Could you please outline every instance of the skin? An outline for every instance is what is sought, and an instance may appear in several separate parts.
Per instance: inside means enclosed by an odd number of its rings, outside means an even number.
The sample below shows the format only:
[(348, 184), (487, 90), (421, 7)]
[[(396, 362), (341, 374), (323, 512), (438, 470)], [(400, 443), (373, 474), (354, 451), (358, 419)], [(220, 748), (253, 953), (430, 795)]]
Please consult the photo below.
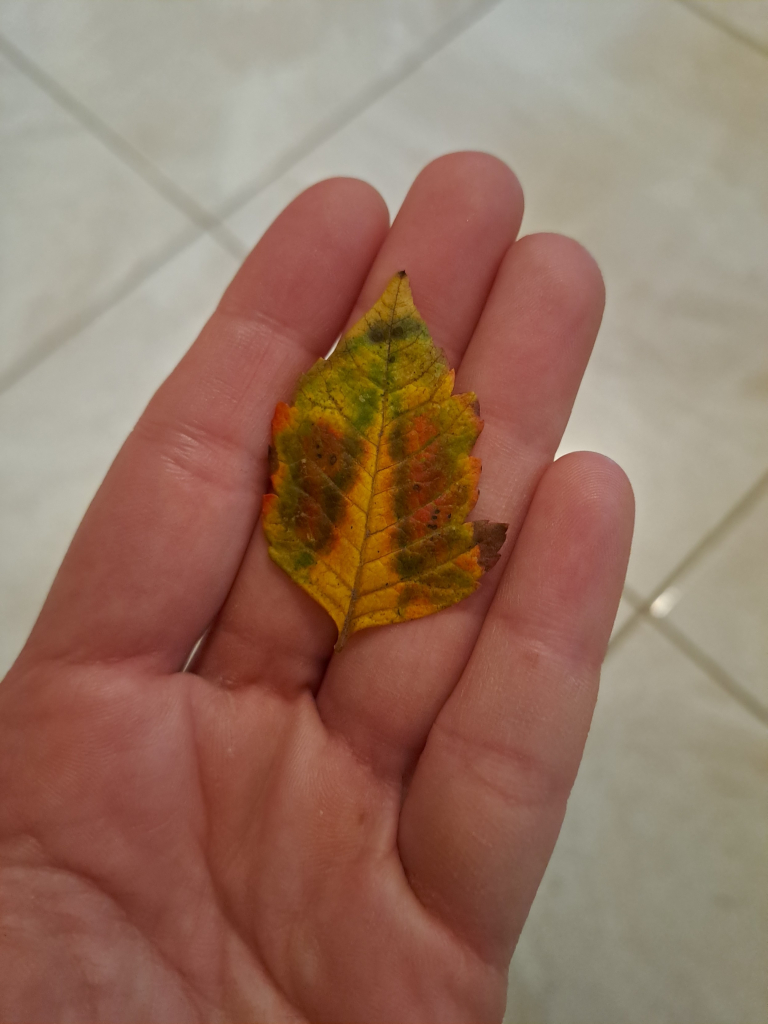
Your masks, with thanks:
[[(589, 254), (560, 235), (534, 235), (515, 241), (522, 212), (520, 185), (506, 166), (485, 154), (459, 153), (436, 160), (419, 175), (391, 229), (380, 195), (361, 181), (337, 178), (310, 188), (287, 208), (248, 257), (201, 335), (156, 395), (121, 450), (80, 526), (26, 647), (0, 688), (0, 1020), (12, 1021), (495, 1021), (503, 1016), (508, 962), (555, 842), (584, 745), (628, 556), (633, 516), (632, 489), (616, 464), (589, 452), (553, 460), (598, 328), (603, 304), (602, 278)], [(486, 426), (475, 448), (484, 465), (475, 517), (511, 524), (501, 559), (471, 598), (428, 619), (357, 633), (337, 655), (332, 619), (269, 560), (257, 517), (266, 480), (270, 420), (277, 400), (289, 401), (296, 378), (377, 299), (389, 277), (405, 266), (421, 312), (457, 374), (456, 390), (477, 392)], [(182, 672), (188, 653), (210, 625), (192, 671)]]

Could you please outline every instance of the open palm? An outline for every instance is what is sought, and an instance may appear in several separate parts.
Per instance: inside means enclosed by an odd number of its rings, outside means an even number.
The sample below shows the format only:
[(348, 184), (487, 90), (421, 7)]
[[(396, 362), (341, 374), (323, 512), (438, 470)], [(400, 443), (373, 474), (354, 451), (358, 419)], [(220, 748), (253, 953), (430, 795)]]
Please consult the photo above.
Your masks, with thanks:
[[(603, 284), (592, 260), (578, 245), (554, 234), (515, 239), (523, 207), (519, 187), (507, 167), (489, 156), (467, 153), (440, 158), (418, 176), (391, 230), (382, 200), (372, 188), (351, 178), (326, 181), (305, 192), (282, 214), (250, 255), (194, 346), (158, 392), (118, 456), (72, 543), (31, 638), (0, 689), (0, 1020), (10, 1021), (492, 1021), (503, 1016), (508, 961), (556, 839), (588, 729), (601, 665), (621, 587), (631, 532), (632, 496), (621, 470), (604, 458), (583, 452), (552, 462), (600, 321)], [(501, 560), (471, 599), (428, 619), (359, 633), (337, 654), (332, 620), (269, 560), (257, 517), (266, 483), (269, 424), (276, 401), (289, 399), (296, 379), (376, 299), (391, 274), (409, 272), (418, 308), (457, 373), (457, 391), (477, 391), (486, 427), (475, 449), (485, 462), (477, 516), (511, 524)], [(191, 670), (181, 671), (196, 640), (209, 629)]]

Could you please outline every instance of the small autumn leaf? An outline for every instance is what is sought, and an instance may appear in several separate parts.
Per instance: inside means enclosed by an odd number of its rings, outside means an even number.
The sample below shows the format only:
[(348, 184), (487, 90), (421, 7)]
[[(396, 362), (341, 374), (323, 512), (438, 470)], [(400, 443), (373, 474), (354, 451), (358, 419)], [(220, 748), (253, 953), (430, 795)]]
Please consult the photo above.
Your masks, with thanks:
[(273, 490), (263, 500), (263, 520), (271, 558), (330, 613), (339, 630), (337, 651), (351, 634), (364, 628), (423, 617), (458, 602), (475, 591), (484, 572), (497, 562), (507, 526), (486, 521), (464, 522), (477, 500), (481, 461), (469, 454), (482, 428), (475, 394), (452, 395), (455, 374), (435, 346), (415, 306), (405, 271), (391, 280), (380, 300), (341, 340), (329, 359), (321, 359), (299, 380), (294, 406), (279, 402), (272, 422), (273, 442), (270, 452)]

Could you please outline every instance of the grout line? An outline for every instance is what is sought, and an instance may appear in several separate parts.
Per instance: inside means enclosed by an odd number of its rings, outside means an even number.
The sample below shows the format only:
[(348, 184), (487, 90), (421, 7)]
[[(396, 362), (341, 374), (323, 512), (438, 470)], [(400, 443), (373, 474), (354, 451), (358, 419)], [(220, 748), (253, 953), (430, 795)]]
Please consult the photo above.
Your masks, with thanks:
[(614, 632), (609, 641), (606, 656), (610, 653), (614, 652), (636, 628), (643, 619), (643, 615), (641, 611), (635, 609), (628, 619), (624, 623), (621, 627)]
[[(658, 631), (675, 647), (690, 660), (730, 697), (738, 703), (750, 714), (764, 724), (768, 726), (768, 708), (745, 688), (713, 658), (667, 619), (658, 619), (650, 615), (646, 609), (637, 608), (633, 614), (611, 638), (606, 656), (613, 653), (616, 649), (641, 623), (645, 623)], [(624, 596), (630, 601), (629, 595), (625, 589)]]
[(0, 34), (0, 49), (17, 68), (33, 80), (53, 99), (67, 110), (85, 127), (93, 132), (120, 158), (126, 162), (151, 185), (186, 214), (200, 230), (184, 234), (155, 257), (144, 260), (119, 283), (104, 295), (47, 333), (33, 345), (32, 350), (0, 375), (0, 396), (50, 355), (112, 306), (123, 299), (206, 231), (229, 252), (242, 261), (250, 248), (223, 223), (224, 219), (257, 195), (325, 140), (340, 130), (374, 102), (381, 98), (503, 0), (479, 0), (475, 7), (439, 30), (424, 46), (392, 72), (358, 95), (355, 101), (306, 136), (302, 141), (273, 163), (272, 167), (223, 203), (212, 213), (198, 206), (128, 143), (86, 107), (66, 92), (47, 74)]
[(613, 651), (617, 645), (622, 643), (627, 635), (632, 632), (643, 619), (645, 601), (630, 585), (625, 582), (622, 592), (622, 596), (633, 609), (632, 613), (622, 626), (613, 633), (609, 640), (608, 651)]
[(141, 261), (120, 281), (102, 295), (40, 337), (21, 358), (0, 374), (0, 396), (9, 389), (78, 333), (132, 292), (168, 262), (204, 235), (194, 226), (190, 225), (173, 240), (151, 256)]
[(654, 619), (650, 616), (642, 615), (661, 633), (680, 650), (685, 654), (715, 682), (750, 713), (764, 724), (768, 726), (768, 709), (729, 674), (722, 666), (699, 647), (681, 631), (666, 619)]
[(609, 651), (613, 651), (642, 621), (658, 630), (683, 653), (696, 663), (711, 679), (763, 723), (768, 724), (768, 708), (755, 698), (717, 662), (668, 620), (657, 618), (650, 614), (650, 608), (656, 598), (666, 591), (682, 574), (716, 545), (740, 521), (749, 513), (768, 488), (768, 470), (752, 486), (708, 533), (698, 542), (657, 587), (648, 598), (644, 598), (629, 585), (625, 584), (623, 595), (636, 611), (612, 637), (609, 643)]
[(238, 210), (260, 193), (321, 144), (331, 138), (377, 101), (385, 96), (414, 73), (424, 64), (500, 4), (503, 0), (478, 0), (474, 7), (458, 16), (427, 39), (423, 46), (413, 53), (404, 57), (394, 69), (361, 91), (349, 104), (330, 116), (284, 154), (275, 160), (272, 165), (216, 208), (216, 215), (222, 221)]
[(643, 606), (645, 602), (641, 595), (630, 585), (625, 583), (622, 596), (632, 605), (635, 610), (640, 610)]
[(768, 488), (768, 471), (766, 471), (708, 533), (704, 535), (662, 581), (646, 600), (629, 587), (625, 587), (625, 597), (643, 614), (648, 611), (655, 600), (663, 593), (686, 571), (717, 544), (740, 520), (744, 518), (760, 499)]
[(692, 0), (677, 0), (677, 2), (703, 21), (707, 22), (740, 43), (745, 45), (762, 56), (768, 58), (768, 47), (757, 40), (746, 32), (726, 21), (722, 20), (709, 9), (701, 7)]
[(66, 111), (156, 192), (199, 227), (216, 235), (217, 241), (239, 258), (242, 254), (242, 243), (225, 225), (221, 225), (216, 217), (188, 195), (139, 151), (86, 106), (66, 90), (53, 78), (4, 36), (0, 33), (0, 50), (15, 67), (33, 81), (55, 102)]

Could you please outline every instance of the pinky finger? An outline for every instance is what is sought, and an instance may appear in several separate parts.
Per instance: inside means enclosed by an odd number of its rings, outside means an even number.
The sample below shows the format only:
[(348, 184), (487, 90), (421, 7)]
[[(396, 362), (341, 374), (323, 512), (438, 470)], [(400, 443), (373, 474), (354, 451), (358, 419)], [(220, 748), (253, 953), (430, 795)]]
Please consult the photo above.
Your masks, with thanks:
[(417, 895), (487, 961), (504, 965), (508, 961), (557, 838), (591, 721), (599, 677), (626, 570), (633, 523), (633, 497), (628, 481), (618, 466), (601, 456), (580, 452), (563, 458), (550, 467), (539, 485), (524, 526), (464, 675), (437, 719), (416, 770), (401, 816), (399, 846), (404, 868)]

